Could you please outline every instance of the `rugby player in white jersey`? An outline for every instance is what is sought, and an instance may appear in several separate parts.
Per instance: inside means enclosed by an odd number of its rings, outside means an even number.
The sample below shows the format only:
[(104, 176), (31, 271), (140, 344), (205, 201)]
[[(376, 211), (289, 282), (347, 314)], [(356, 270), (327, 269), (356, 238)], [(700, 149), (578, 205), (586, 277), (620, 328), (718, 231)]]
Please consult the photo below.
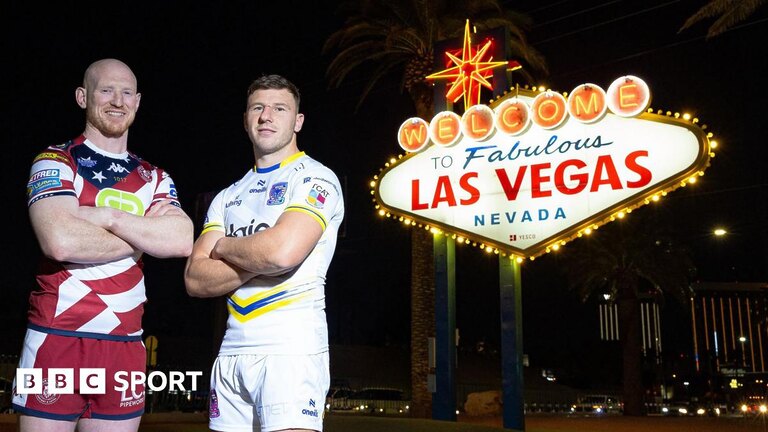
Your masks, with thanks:
[(208, 210), (202, 233), (196, 241), (185, 270), (186, 292), (195, 297), (226, 296), (229, 313), (226, 332), (211, 374), (209, 425), (215, 431), (237, 431), (322, 430), (325, 397), (329, 387), (328, 342), (324, 295), (325, 276), (335, 250), (337, 233), (344, 214), (342, 192), (336, 174), (298, 149), (297, 138), (305, 117), (299, 111), (300, 96), (296, 86), (281, 76), (269, 75), (258, 78), (249, 86), (244, 124), (253, 148), (255, 164), (243, 177), (216, 195)]

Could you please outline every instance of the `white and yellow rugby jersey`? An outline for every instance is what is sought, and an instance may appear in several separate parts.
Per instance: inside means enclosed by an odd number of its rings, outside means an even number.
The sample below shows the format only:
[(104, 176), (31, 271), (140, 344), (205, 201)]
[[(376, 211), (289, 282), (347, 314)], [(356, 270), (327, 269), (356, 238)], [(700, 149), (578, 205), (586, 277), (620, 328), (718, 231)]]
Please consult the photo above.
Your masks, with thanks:
[(318, 243), (302, 264), (287, 274), (274, 277), (258, 276), (228, 295), (227, 302), (229, 313), (227, 329), (220, 350), (219, 355), (248, 354), (316, 354), (327, 350), (328, 342), (324, 295), (325, 276), (335, 250), (338, 229), (345, 213), (341, 188), (336, 175), (322, 164), (300, 152), (271, 167), (250, 170), (242, 179), (220, 192), (213, 200), (208, 211), (203, 231), (218, 230), (229, 236), (243, 237), (273, 226), (284, 211), (297, 211), (310, 215), (324, 230)]

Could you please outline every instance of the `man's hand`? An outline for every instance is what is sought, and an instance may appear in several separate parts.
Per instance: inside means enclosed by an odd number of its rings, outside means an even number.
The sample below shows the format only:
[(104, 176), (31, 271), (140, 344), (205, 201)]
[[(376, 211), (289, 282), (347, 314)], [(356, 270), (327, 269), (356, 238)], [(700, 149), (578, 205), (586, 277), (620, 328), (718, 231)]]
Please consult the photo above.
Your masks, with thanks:
[(120, 211), (109, 207), (100, 207), (80, 206), (77, 210), (76, 216), (94, 225), (107, 230), (111, 227), (115, 219)]
[(156, 217), (163, 216), (169, 214), (184, 215), (183, 211), (169, 200), (161, 200), (151, 206), (151, 208), (145, 213), (145, 217)]

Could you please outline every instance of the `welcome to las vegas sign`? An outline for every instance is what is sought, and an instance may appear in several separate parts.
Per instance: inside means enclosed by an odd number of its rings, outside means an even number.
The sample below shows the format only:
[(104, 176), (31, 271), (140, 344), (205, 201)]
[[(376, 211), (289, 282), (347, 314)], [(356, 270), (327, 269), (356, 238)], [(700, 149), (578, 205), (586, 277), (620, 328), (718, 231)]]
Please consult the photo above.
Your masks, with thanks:
[(479, 244), (489, 250), (503, 251), (517, 257), (535, 257), (626, 213), (696, 179), (708, 167), (713, 142), (695, 119), (649, 112), (650, 90), (641, 78), (629, 75), (617, 79), (605, 90), (594, 84), (582, 84), (565, 96), (556, 92), (520, 90), (508, 94), (486, 105), (473, 105), (460, 116), (450, 111), (439, 113), (430, 121), (418, 118), (407, 119), (398, 130), (398, 141), (408, 155), (390, 161), (371, 184), (379, 214), (398, 217), (406, 222), (449, 233), (464, 241)]

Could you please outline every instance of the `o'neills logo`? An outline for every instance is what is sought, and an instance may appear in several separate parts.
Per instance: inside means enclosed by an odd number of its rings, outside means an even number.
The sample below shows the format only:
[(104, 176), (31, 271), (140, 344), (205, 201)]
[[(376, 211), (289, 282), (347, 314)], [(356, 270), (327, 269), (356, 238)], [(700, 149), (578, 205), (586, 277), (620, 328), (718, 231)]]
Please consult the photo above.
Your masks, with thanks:
[(416, 221), (519, 255), (536, 255), (559, 239), (566, 238), (678, 186), (703, 173), (709, 162), (709, 141), (702, 129), (689, 120), (644, 112), (650, 102), (650, 91), (644, 81), (634, 76), (625, 76), (614, 81), (606, 92), (594, 84), (579, 84), (567, 97), (550, 91), (537, 92), (521, 90), (486, 105), (474, 105), (460, 115), (450, 112), (437, 113), (429, 123), (417, 118), (405, 120), (398, 132), (398, 142), (410, 154), (391, 161), (371, 185), (381, 215), (393, 213), (406, 221)]

